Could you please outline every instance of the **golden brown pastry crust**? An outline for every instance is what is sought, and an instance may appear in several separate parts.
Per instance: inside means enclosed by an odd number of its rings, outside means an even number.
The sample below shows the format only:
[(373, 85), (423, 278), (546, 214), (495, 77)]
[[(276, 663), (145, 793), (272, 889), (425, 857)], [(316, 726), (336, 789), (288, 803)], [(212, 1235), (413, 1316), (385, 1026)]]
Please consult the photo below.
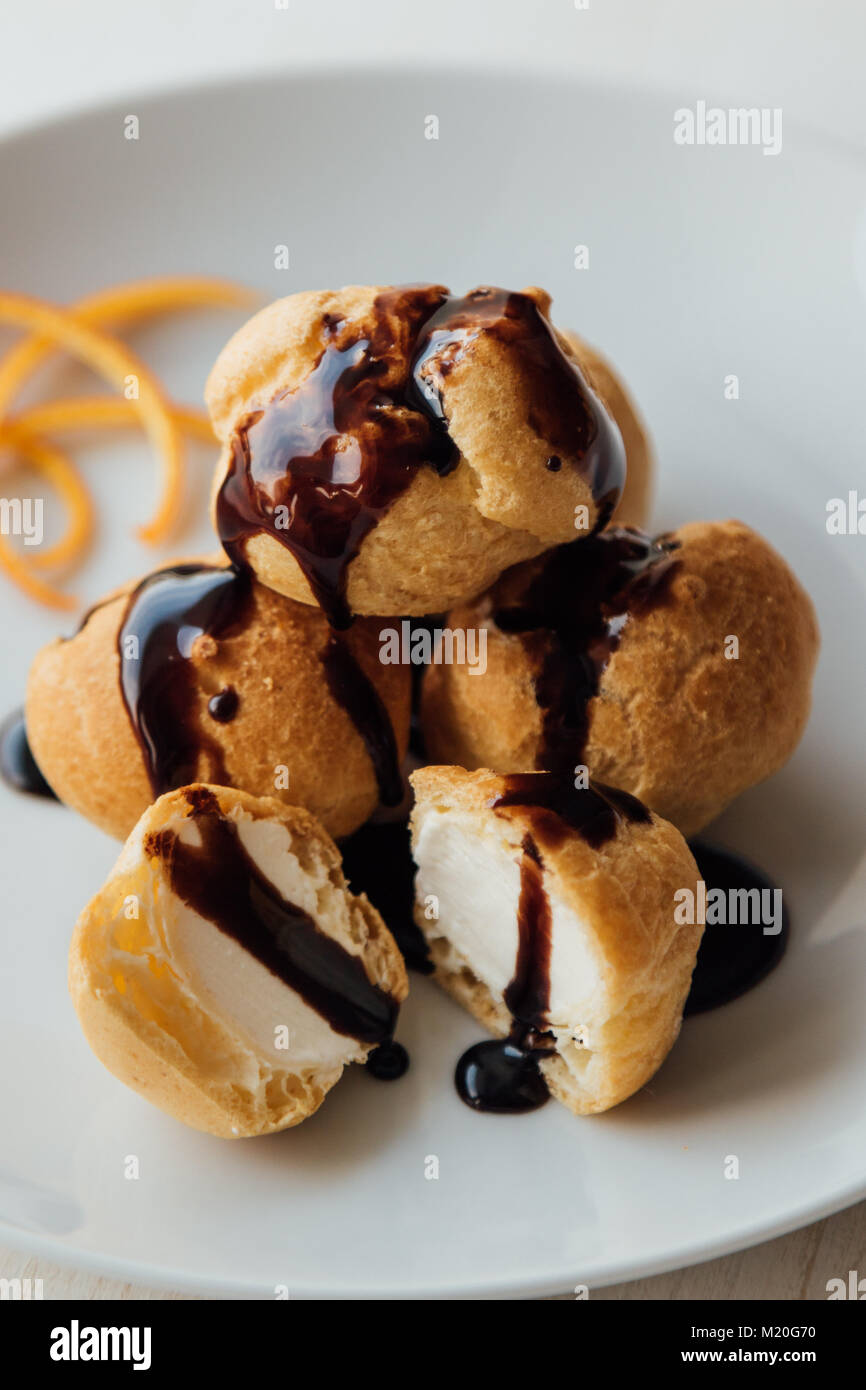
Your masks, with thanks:
[[(332, 697), (319, 659), (331, 632), (318, 609), (283, 598), (264, 585), (254, 584), (250, 620), (241, 632), (201, 643), (190, 658), (197, 677), (196, 719), (209, 740), (221, 747), (227, 778), (243, 790), (307, 806), (337, 838), (350, 834), (375, 810), (379, 797), (373, 765), (361, 737), (345, 710)], [(120, 692), (117, 640), (132, 582), (94, 611), (78, 636), (49, 644), (36, 657), (29, 676), (26, 704), (28, 734), (36, 762), (59, 797), (112, 836), (124, 839), (153, 798), (144, 759)], [(407, 666), (383, 666), (378, 657), (380, 623), (359, 619), (345, 639), (357, 661), (377, 689), (389, 712), (402, 758), (408, 742), (410, 676)], [(207, 714), (207, 701), (228, 684), (240, 697), (238, 712), (229, 723), (218, 723)], [(215, 774), (209, 755), (203, 749), (196, 772), (203, 781)], [(275, 785), (279, 766), (289, 770), (289, 788)], [(227, 564), (220, 553), (207, 563)]]
[[(739, 521), (687, 524), (673, 534), (682, 544), (666, 604), (630, 617), (589, 706), (589, 734), (583, 760), (597, 779), (631, 792), (689, 836), (697, 832), (743, 791), (777, 771), (795, 750), (808, 718), (819, 637), (812, 603), (785, 562), (767, 542)], [(526, 770), (536, 767), (543, 723), (536, 699), (533, 666), (519, 637), (500, 632), (490, 621), (490, 600), (486, 596), (447, 615), (450, 627), (487, 627), (487, 674), (471, 675), (467, 666), (431, 666), (425, 674), (422, 710), (424, 735), (430, 758), (471, 767), (493, 767), (502, 772)], [(738, 638), (739, 658), (726, 659), (726, 637)]]
[[(578, 467), (566, 466), (554, 474), (544, 466), (551, 449), (528, 424), (527, 386), (507, 345), (481, 334), (444, 379), (443, 403), (451, 435), (463, 456), (456, 470), (443, 478), (423, 467), (367, 536), (348, 568), (347, 599), (353, 613), (421, 615), (440, 611), (481, 592), (506, 567), (575, 536), (575, 506), (586, 507), (592, 525), (598, 513), (589, 488)], [(321, 322), (324, 314), (367, 322), (376, 297), (390, 287), (350, 286), (342, 290), (302, 293), (274, 302), (251, 319), (224, 347), (207, 382), (206, 397), (216, 433), (224, 447), (213, 487), (215, 498), (230, 466), (232, 435), (246, 413), (306, 379), (321, 354)], [(647, 444), (630, 402), (606, 363), (572, 336), (558, 337), (565, 352), (585, 364), (624, 434), (632, 476), (622, 506), (630, 519), (643, 519), (650, 468)], [(314, 602), (310, 587), (290, 551), (266, 533), (245, 541), (245, 556), (263, 583), (302, 602)], [(551, 299), (545, 292), (531, 287), (528, 292), (547, 316)]]
[[(183, 987), (166, 963), (164, 934), (159, 931), (161, 907), (171, 890), (161, 859), (140, 856), (145, 837), (190, 811), (186, 793), (199, 788), (183, 788), (160, 797), (142, 816), (106, 883), (78, 919), (69, 953), (69, 988), (83, 1031), (94, 1053), (112, 1074), (164, 1111), (192, 1127), (226, 1138), (247, 1137), (278, 1131), (297, 1124), (316, 1111), (344, 1068), (292, 1070), (290, 1051), (266, 1061), (251, 1048), (243, 1033), (213, 1015)], [(363, 894), (356, 898), (346, 887), (336, 846), (313, 816), (304, 809), (224, 788), (210, 787), (225, 817), (275, 820), (285, 826), (304, 867), (323, 876), (348, 903), (353, 942), (360, 946), (367, 976), (400, 1003), (407, 997), (408, 982), (401, 954), (381, 918)], [(142, 913), (137, 923), (126, 921), (122, 904), (136, 896)], [(119, 924), (124, 935), (120, 946), (115, 936)]]
[[(541, 845), (548, 898), (564, 903), (584, 924), (591, 949), (599, 964), (609, 1004), (606, 1013), (567, 1022), (588, 1025), (595, 1047), (569, 1059), (559, 1054), (540, 1064), (552, 1094), (576, 1114), (598, 1113), (620, 1103), (646, 1083), (658, 1069), (677, 1038), (702, 933), (701, 925), (678, 925), (674, 919), (676, 890), (695, 887), (700, 874), (684, 839), (671, 824), (654, 815), (649, 823), (622, 823), (613, 838), (595, 850), (575, 831), (559, 845)], [(420, 827), (427, 814), (456, 816), (467, 838), (493, 823), (516, 859), (520, 857), (523, 837), (536, 831), (530, 812), (517, 805), (494, 813), (489, 802), (506, 789), (505, 779), (485, 769), (469, 773), (458, 767), (430, 766), (411, 774), (417, 802), (412, 816), (413, 844), (416, 848)], [(501, 998), (494, 998), (465, 961), (458, 970), (447, 944), (447, 923), (427, 920), (422, 904), (416, 905), (416, 921), (428, 939), (438, 982), (482, 1024), (497, 1036), (507, 1036), (513, 1021)]]

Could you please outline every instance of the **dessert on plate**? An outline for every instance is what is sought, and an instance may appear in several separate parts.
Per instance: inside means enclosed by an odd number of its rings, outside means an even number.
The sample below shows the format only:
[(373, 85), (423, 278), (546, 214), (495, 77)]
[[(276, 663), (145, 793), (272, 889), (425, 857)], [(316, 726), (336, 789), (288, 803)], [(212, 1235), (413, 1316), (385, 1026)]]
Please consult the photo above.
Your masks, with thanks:
[[(681, 915), (678, 900), (731, 890), (750, 903), (774, 896), (769, 879), (721, 851), (685, 842), (743, 791), (777, 770), (796, 748), (807, 719), (819, 637), (811, 603), (783, 558), (743, 522), (695, 522), (654, 536), (645, 532), (653, 472), (652, 446), (623, 382), (593, 347), (552, 323), (547, 293), (480, 287), (459, 298), (435, 283), (297, 293), (258, 312), (221, 351), (205, 391), (220, 450), (211, 509), (223, 554), (164, 567), (107, 595), (70, 639), (49, 644), (32, 664), (24, 725), (10, 723), (0, 756), (22, 787), (55, 794), (127, 845), (106, 884), (78, 920), (70, 955), (74, 1006), (95, 1053), (118, 1077), (177, 1118), (219, 1136), (256, 1135), (293, 1126), (311, 1115), (351, 1061), (396, 1080), (408, 1062), (393, 1033), (408, 987), (404, 962), (430, 972), (494, 1036), (455, 1059), (458, 1093), (475, 1110), (534, 1110), (552, 1094), (578, 1114), (598, 1113), (624, 1101), (652, 1077), (676, 1040), (684, 1014), (726, 1002), (768, 974), (786, 948), (787, 914), (721, 931), (709, 916)], [(484, 662), (464, 659), (470, 643), (433, 644), (423, 681), (385, 655), (387, 634), (417, 626), (475, 638)], [(415, 789), (409, 862), (407, 771)]]
[[(633, 409), (612, 373), (588, 350), (556, 332), (549, 319), (550, 296), (535, 288), (519, 293), (484, 287), (456, 299), (439, 285), (412, 285), (297, 294), (275, 302), (253, 317), (227, 344), (211, 373), (205, 393), (222, 450), (214, 492), (215, 527), (230, 556), (252, 568), (262, 582), (298, 600), (319, 603), (335, 626), (346, 626), (354, 614), (429, 615), (476, 595), (506, 567), (593, 528), (612, 513), (626, 482), (626, 434), (632, 480), (628, 519), (641, 519), (650, 468), (649, 450)], [(604, 374), (595, 388), (593, 370)]]
[(379, 663), (378, 624), (360, 620), (348, 634), (333, 634), (321, 612), (278, 594), (218, 558), (174, 564), (121, 589), (95, 606), (73, 638), (52, 642), (35, 657), (27, 686), (26, 721), (30, 744), (39, 767), (59, 797), (116, 838), (125, 838), (154, 797), (181, 785), (201, 779), (308, 807), (334, 836), (346, 836), (363, 823), (381, 802), (398, 803), (404, 795), (400, 767), (408, 739), (410, 686), (407, 668)]
[(571, 775), (540, 772), (508, 776), (431, 765), (412, 774), (416, 800), (412, 816), (413, 852), (417, 864), (416, 919), (428, 940), (438, 982), (501, 1041), (472, 1047), (457, 1068), (461, 1095), (477, 1108), (508, 1111), (531, 1109), (550, 1093), (578, 1115), (601, 1112), (629, 1097), (655, 1073), (677, 1038), (702, 932), (701, 925), (677, 923), (671, 909), (675, 892), (698, 882), (698, 868), (680, 832), (629, 795), (591, 782), (577, 788)]
[(786, 563), (760, 536), (740, 522), (692, 523), (654, 539), (638, 530), (612, 527), (510, 569), (481, 598), (446, 615), (448, 628), (486, 631), (486, 668), (482, 673), (458, 664), (431, 665), (423, 678), (422, 726), (427, 754), (437, 762), (508, 772), (588, 766), (594, 777), (634, 794), (689, 836), (699, 831), (743, 791), (780, 769), (796, 748), (808, 717), (819, 636), (812, 603)]
[(388, 1048), (408, 986), (402, 957), (375, 908), (347, 890), (336, 847), (316, 819), (305, 810), (225, 788), (196, 784), (161, 796), (140, 817), (106, 883), (78, 919), (70, 950), (69, 979), (74, 1006), (90, 1046), (108, 1069), (151, 1102), (191, 1126), (226, 1138), (260, 1135), (296, 1125), (315, 1112), (350, 1062), (363, 1062), (375, 1048)]

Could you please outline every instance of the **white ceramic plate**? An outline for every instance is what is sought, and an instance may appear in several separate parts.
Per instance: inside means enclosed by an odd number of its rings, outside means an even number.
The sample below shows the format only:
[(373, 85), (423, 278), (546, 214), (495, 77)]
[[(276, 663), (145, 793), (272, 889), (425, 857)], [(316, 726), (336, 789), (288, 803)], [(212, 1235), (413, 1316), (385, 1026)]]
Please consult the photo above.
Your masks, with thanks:
[[(0, 284), (66, 300), (116, 280), (182, 271), (236, 275), (272, 295), (345, 283), (439, 279), (461, 290), (480, 282), (550, 287), (557, 317), (603, 347), (624, 372), (649, 418), (662, 460), (655, 518), (664, 527), (695, 518), (738, 516), (758, 527), (786, 554), (817, 602), (824, 640), (813, 719), (801, 749), (781, 775), (744, 797), (713, 830), (715, 840), (749, 854), (785, 887), (794, 939), (782, 967), (744, 999), (687, 1023), (672, 1057), (646, 1091), (607, 1116), (579, 1121), (555, 1104), (520, 1119), (477, 1115), (461, 1105), (450, 1082), (455, 1060), (479, 1029), (425, 980), (416, 980), (399, 1029), (413, 1065), (403, 1082), (382, 1086), (355, 1069), (299, 1131), (232, 1145), (184, 1130), (120, 1086), (90, 1056), (64, 988), (70, 927), (112, 863), (117, 848), (69, 811), (0, 791), (3, 908), (0, 959), (0, 1239), (138, 1282), (238, 1295), (347, 1296), (520, 1296), (602, 1284), (694, 1262), (788, 1230), (866, 1194), (863, 803), (864, 537), (827, 535), (825, 502), (863, 484), (862, 406), (866, 335), (866, 179), (851, 156), (788, 127), (779, 157), (754, 149), (675, 146), (671, 101), (553, 81), (341, 72), (204, 89), (86, 115), (18, 137), (0, 148), (4, 224)], [(153, 471), (140, 443), (114, 439), (91, 445), (85, 455), (104, 519), (98, 549), (78, 585), (86, 599), (153, 562), (130, 536), (154, 499)], [(136, 346), (160, 368), (180, 399), (199, 400), (206, 371), (237, 317), (196, 315), (137, 334)], [(59, 624), (2, 585), (2, 708), (20, 703), (29, 659)], [(204, 504), (210, 459), (197, 463), (198, 520), (175, 553), (210, 547)], [(125, 115), (140, 116), (140, 140), (124, 139)], [(575, 245), (590, 247), (590, 269), (573, 268)], [(274, 269), (276, 245), (289, 246), (290, 270)], [(47, 381), (67, 390), (80, 378), (58, 370)], [(739, 377), (739, 400), (725, 400), (724, 377)], [(428, 114), (440, 117), (439, 141), (424, 138)], [(125, 1156), (139, 1156), (140, 1178), (124, 1178)], [(724, 1179), (726, 1156), (739, 1157), (740, 1179)], [(439, 1180), (424, 1177), (427, 1156), (439, 1157)]]

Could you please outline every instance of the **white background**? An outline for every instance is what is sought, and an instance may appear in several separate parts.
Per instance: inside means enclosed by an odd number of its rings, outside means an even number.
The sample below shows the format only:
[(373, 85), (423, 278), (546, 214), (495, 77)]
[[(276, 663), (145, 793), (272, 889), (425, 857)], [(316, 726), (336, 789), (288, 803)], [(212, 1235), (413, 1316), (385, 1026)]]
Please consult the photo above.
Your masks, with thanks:
[(589, 72), (667, 90), (682, 89), (685, 103), (701, 96), (739, 105), (783, 106), (786, 117), (806, 122), (848, 142), (866, 145), (866, 100), (863, 95), (866, 46), (866, 8), (857, 0), (591, 0), (583, 11), (571, 0), (365, 0), (129, 0), (3, 0), (0, 40), (0, 133), (88, 104), (215, 77), (314, 64), (402, 64), (429, 61)]

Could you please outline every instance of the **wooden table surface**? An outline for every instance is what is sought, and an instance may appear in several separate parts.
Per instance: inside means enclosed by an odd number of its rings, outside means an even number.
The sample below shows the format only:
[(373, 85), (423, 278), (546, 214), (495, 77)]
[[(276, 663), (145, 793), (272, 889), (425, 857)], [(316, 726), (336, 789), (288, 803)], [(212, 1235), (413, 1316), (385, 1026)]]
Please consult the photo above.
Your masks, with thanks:
[[(861, 1271), (860, 1277), (866, 1277), (866, 1201), (788, 1235), (741, 1252), (675, 1272), (590, 1291), (590, 1297), (607, 1300), (655, 1299), (750, 1300), (779, 1299), (797, 1301), (827, 1298), (827, 1280), (839, 1277), (847, 1282), (849, 1270)], [(192, 1296), (105, 1279), (6, 1249), (0, 1249), (0, 1278), (42, 1278), (44, 1299), (125, 1300), (184, 1299)]]

